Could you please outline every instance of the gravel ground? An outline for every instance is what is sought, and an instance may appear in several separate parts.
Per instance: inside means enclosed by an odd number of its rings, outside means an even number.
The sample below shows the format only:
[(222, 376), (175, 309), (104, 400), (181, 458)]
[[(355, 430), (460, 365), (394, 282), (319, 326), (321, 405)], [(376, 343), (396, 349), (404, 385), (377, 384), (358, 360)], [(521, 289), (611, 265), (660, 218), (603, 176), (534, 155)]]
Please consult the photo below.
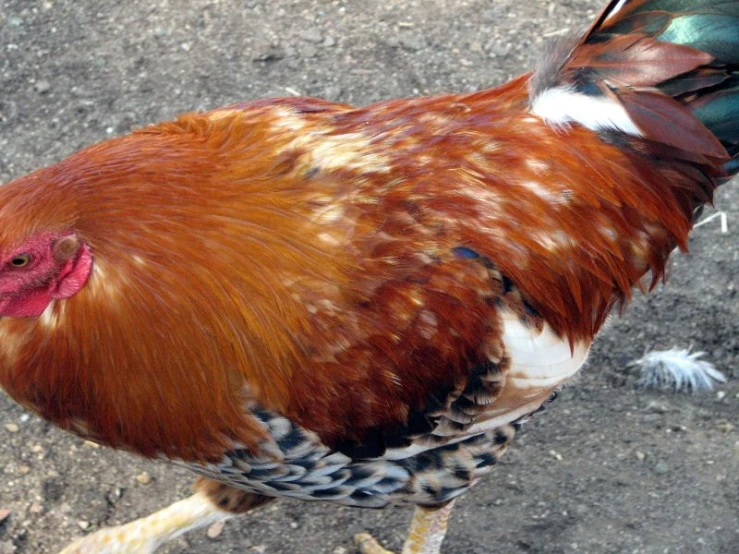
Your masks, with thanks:
[[(360, 105), (390, 97), (474, 90), (496, 84), (530, 68), (546, 37), (563, 34), (590, 19), (601, 6), (592, 0), (521, 1), (499, 0), (350, 1), (272, 0), (127, 0), (0, 0), (0, 181), (6, 181), (61, 158), (86, 145), (174, 115), (260, 97), (308, 94)], [(532, 553), (739, 553), (739, 363), (739, 240), (739, 188), (731, 183), (718, 194), (717, 207), (728, 214), (729, 232), (722, 235), (716, 221), (695, 231), (689, 256), (676, 256), (669, 285), (646, 298), (637, 298), (627, 315), (603, 333), (577, 386), (566, 389), (551, 410), (532, 421), (493, 474), (457, 503), (445, 547), (446, 554)], [(144, 515), (189, 493), (191, 476), (181, 470), (103, 449), (66, 435), (28, 414), (0, 393), (0, 554), (38, 554), (56, 551), (76, 535)], [(215, 539), (199, 531), (165, 548), (168, 553), (336, 554), (354, 552), (350, 536), (367, 528), (393, 548), (400, 547), (410, 514), (408, 510), (361, 511), (327, 505), (281, 501), (228, 525)], [(637, 391), (628, 363), (649, 348), (663, 348), (694, 345), (731, 378), (713, 394), (689, 396)]]

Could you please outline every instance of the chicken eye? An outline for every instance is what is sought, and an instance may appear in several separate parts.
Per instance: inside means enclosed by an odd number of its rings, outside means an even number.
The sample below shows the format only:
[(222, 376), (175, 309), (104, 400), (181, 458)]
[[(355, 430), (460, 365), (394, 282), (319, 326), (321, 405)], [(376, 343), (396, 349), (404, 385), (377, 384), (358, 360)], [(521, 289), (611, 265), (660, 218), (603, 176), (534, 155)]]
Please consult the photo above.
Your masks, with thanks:
[(31, 260), (31, 256), (26, 254), (21, 254), (11, 258), (10, 263), (11, 267), (19, 268), (23, 267), (29, 264)]

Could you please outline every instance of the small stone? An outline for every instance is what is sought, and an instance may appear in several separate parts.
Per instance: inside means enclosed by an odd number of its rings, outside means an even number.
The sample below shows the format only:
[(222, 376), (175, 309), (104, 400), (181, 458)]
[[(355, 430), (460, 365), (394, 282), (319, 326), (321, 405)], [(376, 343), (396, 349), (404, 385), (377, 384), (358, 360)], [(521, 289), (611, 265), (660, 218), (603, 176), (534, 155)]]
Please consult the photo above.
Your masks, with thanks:
[(717, 394), (717, 400), (722, 400), (725, 398), (726, 394), (726, 392), (724, 391), (718, 391)]
[(655, 465), (654, 470), (658, 475), (664, 475), (668, 473), (669, 472), (669, 468), (667, 464), (661, 461)]
[(635, 454), (636, 458), (641, 462), (645, 460), (646, 459), (646, 455), (645, 453), (640, 451), (636, 451)]
[(510, 46), (496, 40), (492, 39), (484, 46), (484, 50), (488, 52), (489, 56), (494, 58), (497, 57), (503, 57), (509, 54), (510, 50)]
[(549, 455), (558, 461), (562, 461), (563, 460), (563, 456), (555, 451), (554, 450), (550, 450), (549, 453)]
[(423, 49), (426, 45), (425, 38), (419, 35), (405, 35), (400, 37), (399, 41), (399, 45), (406, 50), (414, 52)]
[(336, 41), (332, 36), (328, 35), (329, 36), (326, 36), (322, 43), (323, 48), (324, 47), (332, 47), (336, 45)]
[(100, 445), (94, 442), (86, 440), (87, 441), (84, 441), (83, 445), (88, 448), (96, 449), (100, 448)]
[(77, 523), (78, 527), (84, 531), (90, 528), (90, 522), (85, 520), (78, 520)]
[(34, 453), (43, 453), (44, 451), (43, 447), (40, 445), (34, 445), (33, 447), (32, 445), (31, 451)]
[(653, 401), (648, 404), (645, 411), (652, 413), (659, 413), (661, 414), (666, 413), (670, 410), (666, 405)]
[(591, 511), (589, 507), (583, 504), (580, 504), (575, 507), (575, 513), (579, 516), (584, 516), (590, 513), (590, 511)]
[(5, 425), (5, 428), (8, 432), (13, 433), (18, 433), (20, 429), (18, 425), (14, 423), (9, 423)]
[(253, 61), (258, 62), (272, 62), (280, 60), (285, 58), (286, 54), (285, 50), (281, 47), (277, 46), (276, 47), (270, 46), (270, 47), (256, 54), (252, 59)]
[(315, 57), (318, 53), (318, 51), (316, 47), (311, 45), (305, 45), (300, 51), (302, 57), (305, 58), (310, 58)]
[(348, 554), (348, 550), (346, 548), (342, 547), (336, 547), (332, 552), (332, 554)]
[(299, 527), (298, 523), (293, 521), (289, 524), (291, 529), (297, 529)]
[(503, 8), (499, 7), (495, 7), (497, 8), (490, 9), (483, 11), (482, 16), (482, 21), (489, 23), (494, 23), (499, 22), (504, 15), (502, 12)]
[(44, 510), (44, 506), (40, 504), (35, 503), (30, 506), (29, 511), (32, 513), (37, 515), (43, 513), (45, 509)]
[(318, 29), (314, 28), (310, 28), (308, 29), (302, 30), (297, 33), (298, 37), (304, 40), (309, 42), (318, 43), (322, 42), (323, 38), (322, 34)]
[(730, 433), (731, 432), (736, 428), (735, 425), (729, 422), (722, 422), (717, 424), (717, 429), (726, 433)]
[(46, 80), (39, 80), (41, 81), (37, 81), (34, 88), (40, 94), (45, 94), (49, 92), (51, 88), (51, 84)]
[(329, 100), (337, 100), (344, 90), (338, 86), (327, 86), (321, 91), (320, 97)]
[(393, 48), (397, 48), (401, 45), (397, 37), (393, 36), (388, 36), (385, 40), (385, 42), (389, 47)]
[(220, 521), (211, 525), (208, 529), (206, 534), (209, 539), (213, 540), (218, 538), (221, 534), (223, 530), (225, 525), (225, 521)]
[(147, 485), (151, 483), (152, 479), (150, 475), (146, 472), (144, 472), (136, 476), (136, 478), (137, 482), (143, 485)]
[(251, 551), (256, 553), (257, 554), (264, 554), (266, 551), (266, 545), (258, 545), (256, 546), (252, 546), (250, 549)]

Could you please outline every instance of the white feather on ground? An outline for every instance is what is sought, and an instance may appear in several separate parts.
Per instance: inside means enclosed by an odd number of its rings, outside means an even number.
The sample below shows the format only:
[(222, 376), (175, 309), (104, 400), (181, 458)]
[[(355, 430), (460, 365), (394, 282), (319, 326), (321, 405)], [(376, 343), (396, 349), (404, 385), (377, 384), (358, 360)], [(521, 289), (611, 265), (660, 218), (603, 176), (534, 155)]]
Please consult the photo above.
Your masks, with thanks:
[(706, 352), (691, 352), (691, 348), (685, 349), (674, 348), (668, 350), (647, 352), (644, 356), (630, 364), (639, 366), (642, 375), (636, 383), (638, 387), (682, 392), (711, 391), (717, 383), (726, 383), (726, 377), (709, 362), (700, 359)]

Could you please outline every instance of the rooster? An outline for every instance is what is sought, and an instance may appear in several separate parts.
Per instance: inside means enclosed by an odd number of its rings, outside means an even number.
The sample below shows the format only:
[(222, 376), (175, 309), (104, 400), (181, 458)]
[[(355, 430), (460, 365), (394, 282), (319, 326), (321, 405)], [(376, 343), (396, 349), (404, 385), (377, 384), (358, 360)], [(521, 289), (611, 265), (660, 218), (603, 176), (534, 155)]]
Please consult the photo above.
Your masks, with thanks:
[[(583, 36), (556, 44), (535, 70), (493, 90), (389, 101), (361, 108), (308, 98), (263, 100), (185, 116), (98, 144), (0, 188), (0, 384), (16, 401), (54, 424), (95, 442), (188, 467), (200, 475), (194, 495), (142, 520), (91, 534), (66, 548), (63, 553), (146, 553), (183, 532), (241, 514), (280, 496), (370, 508), (409, 503), (417, 507), (403, 554), (438, 554), (453, 501), (492, 469), (525, 419), (544, 408), (580, 368), (608, 314), (628, 302), (634, 287), (650, 288), (662, 277), (670, 251), (685, 244), (694, 220), (717, 186), (739, 170), (739, 1), (613, 0)], [(389, 552), (364, 533), (356, 539), (363, 554)]]

